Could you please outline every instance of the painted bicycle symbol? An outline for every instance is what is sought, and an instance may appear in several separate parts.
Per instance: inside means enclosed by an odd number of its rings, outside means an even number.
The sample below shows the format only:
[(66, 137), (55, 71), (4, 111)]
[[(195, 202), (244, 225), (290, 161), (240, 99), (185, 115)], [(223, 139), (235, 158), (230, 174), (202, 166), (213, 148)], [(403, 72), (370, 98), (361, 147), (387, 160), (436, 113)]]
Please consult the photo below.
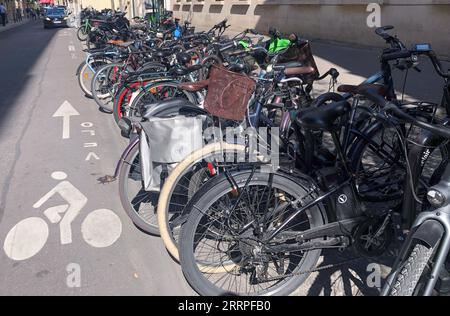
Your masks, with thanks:
[[(67, 180), (67, 174), (60, 171), (56, 171), (51, 174), (52, 179), (61, 181), (33, 205), (33, 208), (38, 209), (57, 193), (68, 203), (47, 208), (43, 213), (51, 224), (59, 224), (60, 232), (60, 244), (65, 245), (72, 243), (72, 223), (87, 203), (88, 198)], [(29, 217), (16, 224), (9, 232), (6, 237), (4, 244), (4, 250), (7, 256), (12, 259), (17, 261), (29, 259), (38, 253), (45, 245), (49, 236), (49, 226), (45, 220), (39, 217)], [(122, 224), (119, 217), (112, 211), (108, 209), (98, 209), (89, 213), (83, 221), (81, 227), (82, 238), (91, 246), (97, 248), (101, 248), (108, 247), (115, 243), (120, 236), (122, 231)]]

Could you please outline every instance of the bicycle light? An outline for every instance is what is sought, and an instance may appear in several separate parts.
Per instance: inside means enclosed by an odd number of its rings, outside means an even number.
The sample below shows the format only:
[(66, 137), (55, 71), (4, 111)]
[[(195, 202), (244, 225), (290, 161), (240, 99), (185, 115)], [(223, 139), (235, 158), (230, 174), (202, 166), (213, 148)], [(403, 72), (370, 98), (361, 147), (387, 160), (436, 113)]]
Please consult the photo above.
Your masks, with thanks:
[(436, 207), (440, 207), (445, 203), (446, 199), (444, 195), (439, 191), (436, 189), (433, 188), (429, 190), (427, 194), (427, 199), (432, 206)]

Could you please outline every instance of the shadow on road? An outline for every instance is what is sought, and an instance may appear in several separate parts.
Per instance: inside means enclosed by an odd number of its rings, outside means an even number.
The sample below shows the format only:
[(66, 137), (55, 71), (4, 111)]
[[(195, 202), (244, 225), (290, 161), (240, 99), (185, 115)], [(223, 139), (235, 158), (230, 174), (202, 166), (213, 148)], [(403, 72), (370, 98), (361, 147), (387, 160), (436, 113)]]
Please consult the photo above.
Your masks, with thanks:
[[(368, 285), (368, 279), (372, 280), (371, 276), (374, 271), (369, 265), (373, 263), (379, 264), (380, 271), (392, 265), (393, 261), (392, 257), (386, 256), (374, 259), (361, 257), (353, 252), (350, 248), (341, 253), (335, 250), (323, 251), (323, 261), (315, 269), (326, 268), (312, 276), (314, 280), (304, 295), (313, 296), (317, 296), (321, 295), (326, 296), (379, 296), (379, 289)], [(384, 272), (382, 272), (381, 278), (385, 277)], [(380, 280), (382, 285), (382, 279)]]
[(20, 106), (17, 102), (18, 98), (24, 90), (33, 75), (32, 71), (34, 66), (41, 57), (45, 50), (56, 33), (58, 29), (52, 29), (44, 30), (42, 26), (42, 22), (31, 22), (10, 30), (0, 33), (0, 128), (5, 120), (7, 120), (10, 112), (15, 106)]

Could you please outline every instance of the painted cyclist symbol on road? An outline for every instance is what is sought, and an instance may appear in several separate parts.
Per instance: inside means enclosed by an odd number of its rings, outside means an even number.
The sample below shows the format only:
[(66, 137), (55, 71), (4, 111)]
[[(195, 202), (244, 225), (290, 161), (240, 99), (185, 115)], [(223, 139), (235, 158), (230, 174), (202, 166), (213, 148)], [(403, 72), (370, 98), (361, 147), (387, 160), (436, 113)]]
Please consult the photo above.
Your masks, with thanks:
[[(65, 245), (72, 243), (72, 223), (87, 203), (88, 198), (67, 180), (67, 174), (60, 171), (56, 171), (51, 174), (52, 179), (61, 181), (33, 205), (33, 208), (38, 209), (57, 193), (68, 203), (47, 208), (43, 213), (52, 224), (59, 224), (60, 232), (60, 244)], [(29, 217), (19, 222), (11, 229), (6, 237), (4, 244), (4, 250), (7, 256), (16, 261), (29, 259), (38, 253), (45, 245), (49, 236), (49, 226), (45, 220), (39, 217)], [(122, 224), (119, 218), (113, 211), (106, 209), (99, 209), (89, 213), (82, 223), (81, 228), (82, 237), (91, 247), (100, 248), (108, 247), (115, 243), (120, 236), (122, 231)]]

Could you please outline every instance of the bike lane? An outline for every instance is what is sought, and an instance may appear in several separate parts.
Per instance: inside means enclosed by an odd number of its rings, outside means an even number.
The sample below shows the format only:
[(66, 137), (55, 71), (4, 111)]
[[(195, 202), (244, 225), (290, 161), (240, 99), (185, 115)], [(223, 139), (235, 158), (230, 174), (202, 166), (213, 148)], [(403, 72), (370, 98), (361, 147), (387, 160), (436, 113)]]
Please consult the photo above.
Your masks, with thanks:
[(159, 238), (149, 236), (136, 229), (120, 206), (117, 183), (101, 184), (98, 179), (113, 172), (116, 163), (126, 143), (120, 136), (112, 116), (99, 112), (93, 101), (85, 98), (78, 87), (75, 71), (84, 56), (73, 29), (62, 29), (57, 31), (31, 70), (31, 78), (18, 97), (20, 102), (36, 104), (32, 110), (21, 113), (29, 119), (23, 123), (24, 131), (17, 144), (19, 150), (13, 163), (9, 165), (11, 175), (5, 195), (3, 216), (0, 223), (0, 284), (0, 294), (119, 295), (187, 295), (194, 294), (184, 280), (178, 265), (169, 257)]

